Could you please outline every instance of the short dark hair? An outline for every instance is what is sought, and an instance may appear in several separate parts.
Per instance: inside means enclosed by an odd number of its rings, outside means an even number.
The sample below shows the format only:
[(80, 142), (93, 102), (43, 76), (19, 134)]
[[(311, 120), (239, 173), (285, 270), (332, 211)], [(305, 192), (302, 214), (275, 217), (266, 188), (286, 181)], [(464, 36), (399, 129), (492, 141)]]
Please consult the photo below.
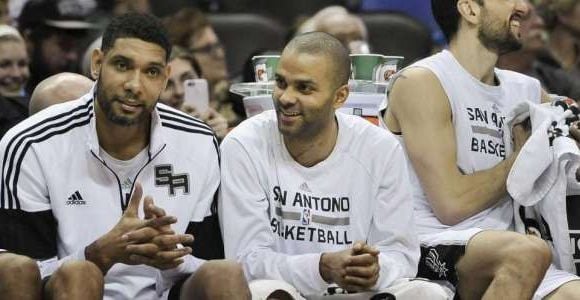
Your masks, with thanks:
[(325, 56), (331, 63), (330, 65), (333, 69), (332, 73), (335, 80), (336, 87), (347, 84), (350, 76), (351, 70), (349, 51), (340, 41), (331, 35), (323, 32), (309, 32), (307, 33), (301, 34), (292, 39), (285, 47), (284, 52), (288, 50), (315, 55)]
[(457, 4), (458, 0), (431, 0), (431, 7), (433, 15), (435, 19), (442, 31), (448, 43), (450, 42), (457, 32), (459, 25), (460, 15), (457, 9)]
[[(432, 13), (435, 19), (441, 30), (446, 38), (447, 42), (450, 43), (452, 38), (455, 36), (459, 28), (459, 23), (461, 16), (457, 8), (458, 0), (431, 0), (431, 5)], [(478, 4), (483, 5), (483, 0), (475, 0)]]
[(158, 45), (164, 49), (166, 53), (166, 61), (168, 60), (171, 53), (172, 47), (168, 37), (167, 31), (159, 19), (152, 15), (135, 13), (128, 13), (114, 18), (106, 28), (102, 40), (101, 50), (106, 53), (108, 51), (113, 47), (116, 40), (120, 38), (135, 38)]

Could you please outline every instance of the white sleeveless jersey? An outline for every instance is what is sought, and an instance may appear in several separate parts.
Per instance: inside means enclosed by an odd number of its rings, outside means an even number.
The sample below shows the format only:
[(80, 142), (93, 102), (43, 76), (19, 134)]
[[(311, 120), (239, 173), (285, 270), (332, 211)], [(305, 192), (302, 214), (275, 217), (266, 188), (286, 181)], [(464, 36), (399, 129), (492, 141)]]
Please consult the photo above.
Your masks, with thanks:
[[(475, 78), (464, 69), (449, 51), (445, 50), (439, 53), (415, 63), (407, 68), (416, 67), (426, 68), (436, 75), (448, 97), (451, 109), (457, 147), (457, 166), (462, 173), (467, 174), (491, 168), (505, 159), (505, 142), (502, 137), (505, 129), (505, 117), (513, 106), (522, 101), (531, 101), (539, 104), (541, 97), (541, 87), (539, 81), (530, 77), (511, 71), (495, 69), (495, 75), (500, 84), (496, 86), (486, 85)], [(440, 232), (448, 229), (453, 230), (462, 230), (475, 227), (485, 229), (498, 229), (503, 230), (511, 228), (513, 216), (513, 207), (511, 198), (507, 195), (494, 206), (479, 213), (453, 226), (448, 226), (441, 223), (434, 214), (412, 166), (409, 167), (413, 192), (417, 229), (420, 235)], [(398, 136), (404, 147), (402, 136)]]

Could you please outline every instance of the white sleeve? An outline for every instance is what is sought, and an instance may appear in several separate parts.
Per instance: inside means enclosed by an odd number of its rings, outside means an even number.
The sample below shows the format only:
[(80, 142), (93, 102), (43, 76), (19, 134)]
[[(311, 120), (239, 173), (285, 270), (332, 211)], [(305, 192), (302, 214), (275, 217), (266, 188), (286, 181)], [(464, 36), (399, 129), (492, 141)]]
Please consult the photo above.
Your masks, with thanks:
[[(212, 146), (207, 147), (208, 151), (205, 160), (206, 166), (205, 181), (201, 187), (200, 198), (194, 200), (197, 201), (196, 208), (191, 217), (190, 222), (199, 222), (203, 221), (205, 217), (211, 215), (211, 207), (216, 195), (220, 182), (219, 157), (219, 148)], [(212, 137), (217, 145), (217, 140), (212, 135)]]
[(287, 255), (275, 251), (276, 235), (271, 231), (268, 206), (267, 191), (261, 184), (258, 170), (250, 158), (259, 159), (261, 158), (249, 155), (244, 147), (235, 139), (226, 137), (222, 144), (222, 166), (221, 173), (222, 180), (218, 207), (223, 235), (225, 254), (226, 258), (235, 259), (241, 263), (248, 280), (265, 279), (273, 279), (286, 281), (305, 295), (317, 294), (325, 289), (328, 285), (321, 277), (319, 270), (320, 253), (297, 255)]
[(420, 253), (419, 243), (414, 227), (412, 198), (410, 192), (409, 180), (406, 162), (403, 152), (402, 147), (398, 144), (389, 155), (388, 163), (385, 164), (379, 184), (379, 188), (368, 243), (377, 247), (380, 251), (379, 261), (380, 267), (380, 273), (378, 281), (374, 288), (376, 290), (382, 290), (391, 285), (395, 280), (405, 277), (415, 277), (417, 272)]

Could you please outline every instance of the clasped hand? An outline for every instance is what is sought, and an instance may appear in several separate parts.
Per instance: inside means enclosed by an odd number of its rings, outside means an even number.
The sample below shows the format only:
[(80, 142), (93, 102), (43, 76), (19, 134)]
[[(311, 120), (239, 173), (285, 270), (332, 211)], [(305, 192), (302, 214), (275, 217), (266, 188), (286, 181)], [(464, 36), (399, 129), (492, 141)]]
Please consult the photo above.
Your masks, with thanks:
[(170, 227), (178, 221), (175, 217), (166, 215), (165, 211), (155, 205), (151, 197), (145, 197), (143, 206), (145, 219), (139, 219), (138, 214), (138, 209), (143, 193), (141, 185), (136, 183), (134, 192), (123, 215), (114, 228), (85, 248), (85, 257), (97, 265), (105, 275), (115, 263), (121, 263), (132, 265), (145, 264), (162, 270), (176, 267), (183, 262), (183, 257), (191, 253), (191, 247), (177, 247), (183, 243), (189, 243), (193, 242), (193, 236), (188, 234), (176, 234)]
[(380, 252), (376, 248), (359, 241), (354, 244), (352, 248), (337, 252), (328, 252), (321, 255), (319, 266), (320, 273), (323, 279), (329, 283), (336, 283), (340, 287), (350, 292), (357, 292), (371, 289), (376, 283), (378, 279), (380, 269), (378, 256)]

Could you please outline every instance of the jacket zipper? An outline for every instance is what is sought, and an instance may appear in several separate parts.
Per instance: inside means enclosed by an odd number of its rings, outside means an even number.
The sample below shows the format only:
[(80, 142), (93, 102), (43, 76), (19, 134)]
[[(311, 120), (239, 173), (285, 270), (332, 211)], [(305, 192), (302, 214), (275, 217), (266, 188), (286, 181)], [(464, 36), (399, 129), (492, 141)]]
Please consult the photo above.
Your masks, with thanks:
[(132, 184), (131, 189), (131, 193), (128, 198), (129, 199), (124, 199), (122, 190), (122, 186), (119, 178), (117, 174), (107, 165), (105, 161), (101, 159), (95, 154), (93, 150), (91, 150), (91, 154), (100, 162), (114, 175), (118, 185), (120, 201), (122, 212), (126, 210), (130, 197), (131, 198), (135, 183), (137, 178), (144, 168), (152, 162), (165, 148), (167, 144), (164, 144), (162, 148), (152, 157), (150, 156), (148, 161), (140, 168), (135, 177)]

